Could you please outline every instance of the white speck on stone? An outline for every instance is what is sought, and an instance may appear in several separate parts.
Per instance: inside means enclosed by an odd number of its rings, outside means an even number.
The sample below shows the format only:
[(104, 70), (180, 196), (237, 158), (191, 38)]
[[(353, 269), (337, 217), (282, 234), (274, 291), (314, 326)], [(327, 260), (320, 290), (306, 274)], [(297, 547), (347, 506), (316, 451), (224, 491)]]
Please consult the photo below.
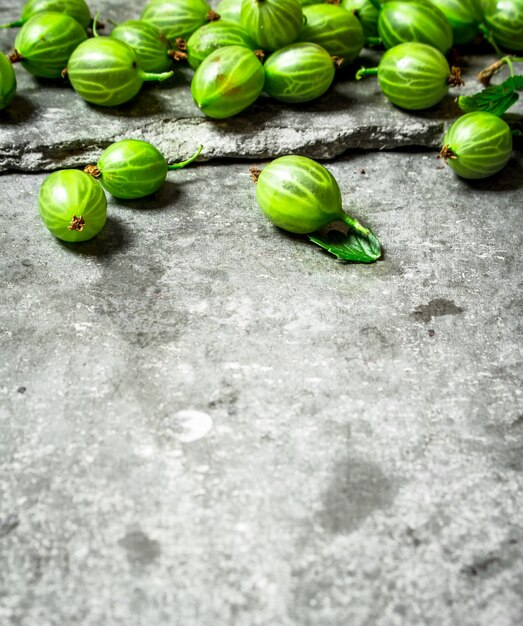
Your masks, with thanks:
[(208, 414), (200, 411), (192, 410), (182, 410), (175, 414), (174, 419), (174, 427), (178, 433), (177, 437), (180, 442), (185, 443), (192, 443), (204, 437), (209, 433), (213, 426), (213, 420)]

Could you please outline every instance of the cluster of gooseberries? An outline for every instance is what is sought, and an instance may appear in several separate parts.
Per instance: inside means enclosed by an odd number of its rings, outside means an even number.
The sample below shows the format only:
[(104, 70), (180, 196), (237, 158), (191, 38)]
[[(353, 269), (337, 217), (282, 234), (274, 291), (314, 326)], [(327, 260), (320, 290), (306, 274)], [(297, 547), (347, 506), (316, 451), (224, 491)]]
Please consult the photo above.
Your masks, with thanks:
[[(214, 11), (206, 0), (148, 0), (139, 19), (116, 24), (109, 36), (99, 36), (84, 0), (27, 0), (20, 18), (2, 27), (21, 27), (10, 56), (0, 55), (0, 110), (10, 104), (17, 86), (12, 64), (17, 62), (34, 75), (50, 79), (66, 76), (77, 93), (88, 102), (101, 106), (117, 106), (134, 98), (146, 80), (165, 80), (172, 76), (173, 61), (186, 60), (195, 71), (191, 86), (192, 97), (203, 114), (219, 120), (236, 115), (255, 102), (262, 93), (284, 103), (303, 103), (322, 96), (333, 82), (336, 69), (355, 60), (365, 45), (386, 48), (377, 68), (362, 68), (355, 78), (376, 74), (382, 94), (396, 106), (408, 110), (428, 109), (440, 102), (452, 86), (461, 85), (459, 68), (450, 67), (446, 57), (453, 45), (468, 44), (482, 33), (498, 52), (514, 76), (514, 57), (503, 56), (500, 47), (512, 52), (523, 51), (523, 0), (221, 0)], [(46, 223), (59, 238), (77, 241), (92, 237), (105, 223), (106, 198), (98, 182), (118, 198), (142, 197), (155, 191), (165, 178), (168, 166), (163, 156), (149, 143), (127, 140), (110, 146), (96, 166), (87, 167), (86, 172), (60, 171), (46, 178), (40, 194), (40, 209)], [(273, 162), (257, 179), (257, 199), (264, 213), (277, 225), (292, 232), (309, 233), (333, 221), (343, 219), (355, 233), (369, 237), (369, 231), (342, 212), (337, 183), (323, 166), (302, 157), (284, 157)], [(459, 118), (448, 130), (440, 154), (462, 178), (483, 178), (504, 168), (512, 153), (512, 131), (500, 116), (487, 111), (474, 111)], [(92, 219), (93, 206), (101, 219)], [(60, 213), (59, 200), (67, 205)], [(172, 168), (192, 162), (196, 156)]]

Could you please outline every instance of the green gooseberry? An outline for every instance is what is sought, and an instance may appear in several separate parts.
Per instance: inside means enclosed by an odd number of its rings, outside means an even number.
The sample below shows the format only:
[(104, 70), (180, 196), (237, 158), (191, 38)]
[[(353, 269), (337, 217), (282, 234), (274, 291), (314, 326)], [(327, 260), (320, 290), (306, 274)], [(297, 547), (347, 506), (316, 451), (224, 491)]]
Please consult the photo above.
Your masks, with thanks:
[(484, 24), (488, 30), (492, 33), (495, 41), (504, 48), (514, 51), (523, 51), (523, 0), (480, 0), (484, 18)]
[(110, 37), (100, 38), (95, 37), (83, 42), (71, 55), (67, 69), (67, 74), (74, 89), (82, 98), (91, 103), (103, 106), (116, 106), (131, 100), (140, 90), (144, 81), (162, 81), (172, 76), (174, 72), (148, 73), (143, 70), (134, 50), (124, 42)]
[(101, 231), (105, 224), (107, 213), (107, 200), (103, 190), (96, 180), (82, 171), (70, 169), (55, 172), (49, 175), (44, 181), (40, 189), (38, 198), (39, 210), (44, 223), (54, 236), (64, 241), (71, 242), (77, 242), (89, 240)]
[(17, 83), (15, 73), (11, 63), (7, 57), (4, 54), (0, 53), (0, 110), (6, 108), (11, 102), (15, 96)]
[(341, 191), (335, 178), (324, 166), (307, 157), (292, 155), (276, 158), (259, 173), (256, 188), (256, 199), (263, 213), (276, 226), (292, 233), (303, 234), (312, 233), (340, 219), (350, 227), (367, 236), (370, 232), (356, 220), (343, 211)]
[(242, 0), (241, 11), (241, 24), (260, 49), (270, 51), (277, 50), (296, 41), (303, 24), (303, 12), (299, 0)]
[(256, 50), (256, 45), (250, 38), (240, 24), (221, 19), (203, 26), (192, 35), (187, 42), (186, 47), (188, 63), (193, 69), (197, 69), (203, 60), (215, 50), (226, 46), (235, 45), (243, 46), (252, 50)]
[(227, 118), (239, 113), (252, 104), (259, 96), (263, 90), (264, 78), (264, 72), (262, 64), (254, 52), (243, 46), (228, 46), (216, 50), (206, 57), (196, 71), (192, 80), (191, 89), (193, 98), (198, 107), (209, 117), (218, 119)]
[(117, 25), (112, 31), (110, 36), (129, 45), (135, 52), (145, 72), (159, 73), (169, 70), (172, 64), (172, 58), (175, 53), (171, 50), (171, 46), (165, 36), (157, 27), (150, 23), (138, 20), (130, 20)]
[(445, 54), (450, 50), (453, 42), (453, 36), (452, 27), (443, 13), (435, 6), (426, 1), (418, 1), (392, 0), (383, 4), (379, 15), (378, 26), (379, 35), (385, 47), (390, 48), (402, 43), (415, 41), (433, 46)]
[(36, 14), (46, 12), (56, 12), (68, 15), (73, 18), (85, 29), (90, 25), (91, 21), (90, 11), (84, 0), (27, 0), (23, 8), (21, 18), (11, 23), (0, 25), (0, 28), (8, 28), (21, 26)]
[(339, 6), (328, 4), (315, 4), (303, 9), (305, 22), (297, 41), (315, 43), (323, 47), (329, 54), (340, 58), (348, 62), (354, 60), (359, 54), (364, 46), (365, 40), (363, 29), (358, 19), (353, 15)]
[(453, 31), (453, 41), (454, 45), (459, 45), (468, 43), (474, 39), (479, 33), (479, 28), (482, 18), (481, 11), (478, 0), (431, 0), (432, 3), (445, 15), (451, 26)]
[(241, 23), (241, 8), (242, 0), (222, 0), (218, 4), (216, 8), (217, 13), (221, 16), (221, 19), (235, 22), (239, 24)]
[(317, 98), (325, 93), (332, 83), (335, 75), (335, 67), (333, 59), (326, 50), (317, 44), (304, 42), (292, 44), (279, 50), (270, 56), (264, 66), (265, 74), (264, 90), (270, 96), (280, 101), (288, 103), (303, 103)]
[(86, 167), (84, 171), (100, 181), (103, 187), (115, 197), (122, 199), (135, 199), (147, 196), (158, 190), (165, 181), (168, 171), (180, 169), (196, 160), (202, 151), (203, 146), (191, 157), (186, 161), (169, 165), (163, 155), (151, 143), (141, 140), (127, 139), (111, 144), (101, 155), (96, 166), (90, 165)]
[(208, 3), (204, 0), (149, 0), (146, 5), (141, 15), (141, 19), (154, 25), (162, 31), (170, 41), (174, 42), (178, 38), (186, 39), (208, 21), (213, 21), (219, 19), (219, 15), (213, 11)]
[(450, 69), (447, 61), (441, 52), (435, 48), (423, 43), (412, 42), (398, 45), (386, 51), (381, 58), (378, 67), (361, 70), (357, 73), (357, 79), (369, 75), (377, 75), (380, 87), (384, 95), (395, 105), (408, 110), (418, 110), (430, 108), (442, 100), (448, 92), (449, 86), (458, 86), (462, 84), (458, 67)]
[[(321, 4), (325, 2), (327, 0), (299, 0), (300, 3), (302, 7), (310, 6), (312, 5)], [(332, 3), (335, 4), (335, 2)]]
[(83, 27), (73, 18), (67, 15), (53, 12), (35, 14), (23, 25), (15, 40), (15, 48), (9, 57), (12, 62), (21, 62), (24, 68), (35, 76), (46, 78), (60, 78), (62, 73), (73, 51), (88, 38)]
[(447, 131), (443, 140), (443, 146), (440, 155), (459, 176), (468, 179), (480, 179), (488, 177), (498, 172), (505, 167), (511, 157), (513, 145), (511, 130), (507, 123), (492, 113), (478, 111), (466, 114), (456, 120)]
[(341, 7), (354, 14), (359, 20), (363, 28), (364, 32), (366, 38), (374, 38), (378, 37), (378, 26), (379, 11), (370, 0), (341, 0)]

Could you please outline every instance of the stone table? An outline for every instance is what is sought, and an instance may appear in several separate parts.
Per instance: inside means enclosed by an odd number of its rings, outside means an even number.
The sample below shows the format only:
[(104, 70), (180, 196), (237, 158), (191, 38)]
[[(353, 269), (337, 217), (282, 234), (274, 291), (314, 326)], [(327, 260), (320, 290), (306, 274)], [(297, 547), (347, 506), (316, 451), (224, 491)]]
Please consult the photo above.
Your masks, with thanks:
[[(204, 121), (182, 96), (188, 74), (181, 72), (178, 85), (144, 94), (164, 101), (181, 98), (188, 119), (161, 113), (141, 130), (177, 159), (208, 134), (207, 163), (169, 174), (168, 182), (151, 198), (131, 203), (109, 199), (109, 222), (99, 237), (78, 247), (58, 242), (43, 228), (35, 206), (45, 170), (92, 160), (105, 143), (128, 132), (139, 137), (143, 118), (126, 108), (121, 116), (88, 109), (62, 87), (40, 86), (17, 70), (22, 86), (17, 107), (1, 122), (0, 159), (7, 172), (1, 176), (0, 425), (0, 624), (8, 626), (462, 626), (517, 626), (523, 613), (523, 411), (521, 397), (521, 256), (523, 158), (519, 150), (500, 176), (471, 184), (458, 179), (435, 158), (434, 146), (450, 116), (441, 109), (419, 119), (421, 141), (407, 131), (395, 151), (354, 150), (326, 164), (339, 181), (347, 210), (373, 228), (384, 243), (384, 259), (370, 266), (341, 264), (305, 240), (274, 229), (258, 211), (248, 168), (286, 149), (331, 157), (345, 151), (364, 123), (388, 125), (382, 100), (357, 114), (341, 104), (339, 89), (366, 97), (348, 78), (311, 109), (288, 109), (264, 102), (224, 127)], [(108, 123), (88, 146), (84, 127), (60, 122), (69, 105)], [(220, 133), (238, 152), (218, 154)], [(416, 119), (394, 110), (407, 129)], [(296, 131), (300, 118), (307, 123), (307, 136)], [(354, 120), (343, 140), (342, 120)], [(259, 134), (256, 116), (267, 113)]]

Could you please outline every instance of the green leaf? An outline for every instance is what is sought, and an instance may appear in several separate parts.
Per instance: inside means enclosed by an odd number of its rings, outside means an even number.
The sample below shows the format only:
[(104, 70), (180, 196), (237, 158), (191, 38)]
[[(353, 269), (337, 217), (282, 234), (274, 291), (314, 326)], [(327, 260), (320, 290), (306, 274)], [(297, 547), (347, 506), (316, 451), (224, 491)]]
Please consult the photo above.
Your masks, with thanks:
[(519, 97), (517, 90), (523, 90), (523, 76), (514, 76), (507, 79), (499, 85), (489, 87), (478, 93), (471, 96), (459, 96), (458, 103), (461, 109), (466, 113), (474, 111), (484, 111), (492, 113), (498, 116), (502, 116), (506, 111), (518, 101)]
[(379, 259), (382, 254), (381, 245), (377, 237), (370, 230), (368, 236), (362, 235), (351, 230), (345, 235), (336, 231), (328, 233), (325, 237), (320, 234), (308, 237), (311, 241), (321, 247), (341, 260), (362, 263), (371, 263)]

